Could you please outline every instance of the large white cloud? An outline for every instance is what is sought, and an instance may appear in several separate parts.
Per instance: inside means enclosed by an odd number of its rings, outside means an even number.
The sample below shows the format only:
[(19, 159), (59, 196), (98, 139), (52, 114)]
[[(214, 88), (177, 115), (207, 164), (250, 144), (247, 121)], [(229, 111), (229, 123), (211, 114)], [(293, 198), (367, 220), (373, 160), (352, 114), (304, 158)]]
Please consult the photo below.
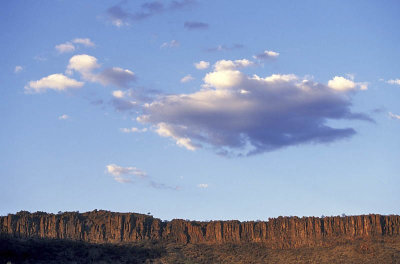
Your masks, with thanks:
[(173, 139), (177, 144), (190, 150), (205, 146), (212, 146), (218, 153), (252, 154), (274, 150), (286, 146), (317, 142), (330, 142), (335, 140), (352, 136), (357, 132), (351, 128), (335, 128), (328, 125), (328, 120), (351, 119), (371, 120), (368, 116), (350, 112), (351, 96), (345, 92), (353, 89), (349, 82), (341, 82), (343, 77), (335, 77), (329, 86), (324, 84), (298, 77), (292, 74), (284, 75), (276, 74), (262, 78), (256, 75), (248, 76), (237, 68), (251, 66), (251, 62), (245, 60), (229, 61), (223, 60), (214, 64), (214, 71), (205, 75), (203, 88), (195, 93), (187, 94), (166, 95), (144, 106), (143, 113), (137, 120), (154, 126), (155, 130), (159, 135)]
[(36, 81), (30, 81), (24, 88), (26, 92), (31, 93), (39, 93), (47, 91), (45, 90), (50, 90), (63, 91), (70, 88), (79, 88), (83, 86), (85, 84), (82, 82), (80, 82), (70, 78), (60, 73), (56, 73), (58, 74), (53, 74)]

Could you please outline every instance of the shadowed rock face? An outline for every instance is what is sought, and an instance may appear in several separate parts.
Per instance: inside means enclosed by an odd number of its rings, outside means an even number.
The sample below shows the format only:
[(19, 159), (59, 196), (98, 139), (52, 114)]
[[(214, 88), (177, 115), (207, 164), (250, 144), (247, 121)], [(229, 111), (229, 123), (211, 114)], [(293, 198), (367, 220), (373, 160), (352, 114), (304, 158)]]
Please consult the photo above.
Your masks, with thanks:
[(130, 213), (117, 213), (105, 211), (94, 211), (81, 214), (70, 212), (55, 215), (39, 212), (35, 213), (21, 212), (11, 215), (0, 217), (0, 233), (22, 238), (31, 237), (78, 240), (93, 243), (114, 243), (139, 242), (148, 240), (167, 241), (181, 243), (190, 243), (197, 244), (202, 243), (213, 244), (230, 243), (261, 242), (276, 248), (296, 248), (304, 246), (314, 246), (334, 243), (340, 241), (349, 241), (361, 238), (370, 239), (396, 236), (400, 236), (400, 216), (395, 215), (385, 216), (372, 214), (368, 215), (337, 217), (326, 217), (322, 218), (312, 217), (280, 217), (263, 222), (216, 221), (202, 222), (179, 220), (173, 220), (168, 222), (142, 214)]

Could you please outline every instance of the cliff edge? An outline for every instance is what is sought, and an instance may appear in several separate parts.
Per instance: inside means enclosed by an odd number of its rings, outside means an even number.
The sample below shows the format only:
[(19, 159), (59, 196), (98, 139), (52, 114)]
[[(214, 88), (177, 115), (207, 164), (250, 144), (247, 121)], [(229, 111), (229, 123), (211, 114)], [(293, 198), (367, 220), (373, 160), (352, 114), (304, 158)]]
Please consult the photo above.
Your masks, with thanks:
[(50, 214), (41, 212), (31, 213), (23, 211), (16, 214), (0, 217), (0, 234), (18, 238), (42, 238), (75, 240), (93, 243), (126, 243), (148, 241), (164, 241), (187, 244), (211, 244), (259, 242), (275, 248), (297, 248), (305, 246), (316, 246), (360, 239), (378, 239), (386, 237), (400, 237), (400, 215), (379, 215), (375, 214), (354, 216), (334, 217), (279, 217), (265, 221), (251, 221), (247, 222), (231, 221), (219, 221), (201, 222), (175, 219), (171, 221), (163, 221), (148, 215), (133, 213), (118, 213), (100, 210), (85, 213), (69, 212), (57, 214)]

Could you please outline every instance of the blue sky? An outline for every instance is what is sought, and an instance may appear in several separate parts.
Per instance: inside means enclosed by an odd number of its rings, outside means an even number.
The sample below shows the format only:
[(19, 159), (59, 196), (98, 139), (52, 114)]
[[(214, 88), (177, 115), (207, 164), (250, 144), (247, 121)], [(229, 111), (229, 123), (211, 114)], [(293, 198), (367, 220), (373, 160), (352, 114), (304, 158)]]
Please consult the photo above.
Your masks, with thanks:
[(162, 219), (178, 218), (204, 220), (216, 219), (263, 220), (281, 215), (313, 216), (346, 214), (398, 213), (400, 177), (400, 106), (400, 36), (398, 32), (400, 5), (397, 1), (199, 1), (191, 0), (158, 1), (5, 1), (0, 10), (0, 48), (3, 54), (0, 65), (0, 115), (3, 124), (0, 133), (1, 215), (22, 210), (51, 212), (102, 209), (127, 212), (150, 213)]

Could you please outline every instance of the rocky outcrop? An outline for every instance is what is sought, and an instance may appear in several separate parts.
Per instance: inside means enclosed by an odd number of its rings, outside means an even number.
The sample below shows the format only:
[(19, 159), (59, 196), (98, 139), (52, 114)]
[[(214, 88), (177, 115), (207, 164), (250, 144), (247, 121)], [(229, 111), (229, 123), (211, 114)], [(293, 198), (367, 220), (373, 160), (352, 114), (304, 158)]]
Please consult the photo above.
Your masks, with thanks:
[(118, 213), (96, 210), (91, 212), (81, 213), (69, 212), (58, 214), (20, 212), (15, 215), (11, 214), (0, 218), (0, 228), (1, 234), (24, 238), (28, 237), (79, 240), (94, 243), (112, 243), (139, 242), (149, 240), (165, 241), (181, 243), (205, 243), (209, 244), (255, 242), (265, 243), (275, 248), (295, 248), (305, 246), (314, 246), (340, 242), (362, 238), (369, 239), (388, 237), (400, 237), (400, 216), (394, 215), (385, 216), (373, 214), (367, 215), (338, 217), (326, 217), (322, 218), (314, 217), (280, 217), (264, 222), (215, 221), (203, 222), (182, 220), (162, 221), (147, 215), (132, 213)]

